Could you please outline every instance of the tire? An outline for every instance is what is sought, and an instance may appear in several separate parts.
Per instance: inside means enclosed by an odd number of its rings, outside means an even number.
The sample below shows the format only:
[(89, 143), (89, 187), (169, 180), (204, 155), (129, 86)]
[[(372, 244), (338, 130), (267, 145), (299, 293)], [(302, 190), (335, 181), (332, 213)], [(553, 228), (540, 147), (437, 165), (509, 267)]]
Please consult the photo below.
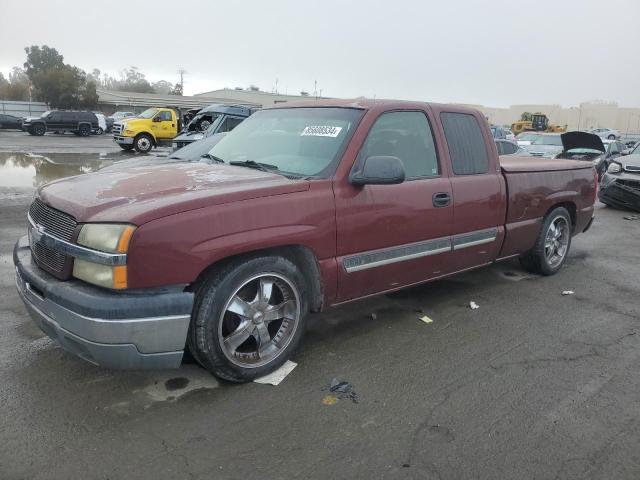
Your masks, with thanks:
[(617, 137), (613, 134), (610, 134), (607, 138), (610, 140), (615, 140), (616, 138)]
[(205, 368), (218, 377), (233, 382), (247, 382), (265, 375), (277, 369), (287, 360), (300, 344), (304, 333), (309, 306), (306, 281), (302, 273), (296, 265), (287, 259), (277, 256), (263, 256), (230, 262), (208, 276), (198, 288), (187, 340), (188, 347), (193, 357)]
[(98, 129), (96, 131), (96, 135), (102, 135), (104, 134), (104, 130), (100, 127), (98, 127)]
[(119, 144), (120, 148), (126, 151), (130, 151), (133, 150), (134, 146), (133, 145), (125, 144)]
[(523, 268), (533, 273), (545, 275), (552, 275), (558, 272), (562, 267), (567, 258), (571, 243), (572, 224), (570, 215), (567, 209), (563, 207), (557, 207), (547, 215), (533, 249), (520, 257), (520, 262)]
[(39, 123), (39, 124), (32, 125), (34, 126), (30, 129), (29, 133), (31, 133), (34, 135), (38, 136), (42, 136), (46, 133), (46, 128), (43, 124)]
[(81, 136), (86, 137), (90, 135), (91, 133), (91, 128), (90, 126), (86, 124), (83, 124), (79, 126), (78, 130), (78, 134)]
[(134, 138), (134, 147), (137, 152), (142, 153), (148, 153), (153, 147), (153, 141), (151, 137), (147, 134), (140, 134)]

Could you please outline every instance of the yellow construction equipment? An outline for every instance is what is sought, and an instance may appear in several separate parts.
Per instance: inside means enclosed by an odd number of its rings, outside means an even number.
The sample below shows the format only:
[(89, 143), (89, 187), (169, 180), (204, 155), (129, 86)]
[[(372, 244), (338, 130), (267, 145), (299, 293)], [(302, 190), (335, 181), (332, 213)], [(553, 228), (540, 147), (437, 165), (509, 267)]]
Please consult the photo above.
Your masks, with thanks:
[(566, 126), (562, 126), (550, 124), (548, 118), (545, 114), (537, 113), (531, 116), (531, 120), (522, 120), (514, 122), (511, 126), (512, 133), (516, 134), (527, 131), (548, 132), (566, 132)]

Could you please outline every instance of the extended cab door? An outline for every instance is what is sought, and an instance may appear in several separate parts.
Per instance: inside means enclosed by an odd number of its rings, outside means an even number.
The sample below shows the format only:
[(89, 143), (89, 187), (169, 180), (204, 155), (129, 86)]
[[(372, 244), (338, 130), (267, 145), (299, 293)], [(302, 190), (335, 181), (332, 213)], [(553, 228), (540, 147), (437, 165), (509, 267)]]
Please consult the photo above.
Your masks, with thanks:
[(154, 134), (158, 139), (170, 139), (175, 137), (177, 133), (177, 125), (175, 117), (175, 113), (169, 110), (162, 110), (155, 115), (151, 127)]
[(453, 214), (451, 185), (434, 140), (432, 123), (426, 110), (383, 112), (377, 116), (361, 146), (355, 162), (355, 168), (368, 156), (396, 156), (403, 162), (407, 178), (402, 184), (353, 186), (345, 178), (337, 179), (334, 188), (336, 203), (338, 280), (338, 302), (397, 288), (438, 276), (445, 270), (450, 251), (450, 236)]
[(506, 216), (506, 188), (499, 165), (495, 145), (486, 121), (478, 114), (473, 114), (468, 111), (457, 111), (447, 108), (439, 113), (452, 172), (450, 179), (453, 193), (453, 222), (452, 237), (453, 251), (447, 270), (454, 272), (490, 263), (497, 257), (504, 235), (504, 223)]

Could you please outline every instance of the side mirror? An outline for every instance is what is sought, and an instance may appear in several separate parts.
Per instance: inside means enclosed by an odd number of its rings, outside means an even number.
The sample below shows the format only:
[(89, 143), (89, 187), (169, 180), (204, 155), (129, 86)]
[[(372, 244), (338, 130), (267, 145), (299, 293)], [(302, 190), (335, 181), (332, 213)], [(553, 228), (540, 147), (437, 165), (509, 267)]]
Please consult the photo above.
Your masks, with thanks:
[(349, 179), (350, 183), (357, 186), (363, 186), (368, 184), (377, 185), (385, 185), (398, 184), (404, 182), (405, 178), (405, 169), (400, 159), (393, 156), (372, 156), (365, 159), (358, 170), (352, 170)]
[(153, 122), (160, 122), (163, 120), (158, 116), (157, 116), (153, 118)]
[(631, 154), (629, 153), (631, 153), (631, 149), (628, 148), (623, 150), (619, 153), (624, 156)]

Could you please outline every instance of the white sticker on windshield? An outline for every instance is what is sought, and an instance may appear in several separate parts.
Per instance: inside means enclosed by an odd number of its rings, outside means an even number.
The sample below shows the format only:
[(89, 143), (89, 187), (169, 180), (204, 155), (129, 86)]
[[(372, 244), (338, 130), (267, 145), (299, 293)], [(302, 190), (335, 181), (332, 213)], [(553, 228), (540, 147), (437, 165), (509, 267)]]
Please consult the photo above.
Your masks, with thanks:
[(337, 137), (341, 131), (343, 127), (327, 126), (308, 126), (302, 131), (301, 136), (309, 136), (332, 137)]

